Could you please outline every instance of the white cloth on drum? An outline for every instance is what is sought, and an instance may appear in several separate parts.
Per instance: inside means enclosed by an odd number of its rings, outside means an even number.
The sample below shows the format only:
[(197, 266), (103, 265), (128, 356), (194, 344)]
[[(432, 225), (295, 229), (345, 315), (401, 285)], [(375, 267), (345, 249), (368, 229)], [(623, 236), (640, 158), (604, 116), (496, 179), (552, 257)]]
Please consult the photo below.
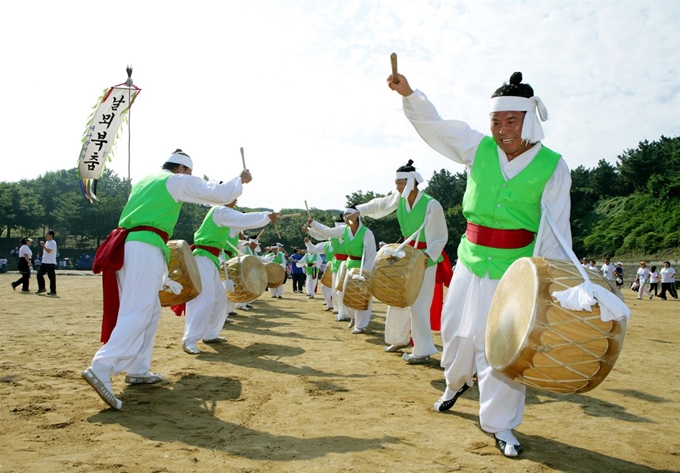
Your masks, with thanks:
[(557, 291), (550, 294), (557, 299), (563, 308), (576, 311), (585, 311), (592, 312), (592, 306), (598, 304), (600, 307), (600, 317), (603, 322), (607, 322), (613, 320), (620, 321), (624, 320), (627, 322), (630, 316), (630, 309), (613, 293), (609, 290), (601, 286), (594, 284), (588, 280), (577, 286), (561, 291)]
[(158, 247), (137, 241), (125, 242), (124, 266), (116, 273), (121, 296), (117, 322), (108, 342), (99, 349), (93, 358), (92, 365), (104, 365), (110, 368), (110, 374), (115, 375), (121, 372), (134, 373), (145, 373), (150, 370), (153, 347), (157, 325), (160, 319), (161, 309), (158, 293), (162, 288), (167, 272), (167, 264), (163, 251)]
[(202, 339), (207, 340), (219, 337), (227, 316), (227, 296), (217, 268), (212, 260), (208, 257), (194, 255), (198, 267), (201, 280), (202, 290), (198, 297), (186, 303), (185, 328), (182, 344), (194, 344)]
[(172, 293), (176, 295), (181, 293), (181, 292), (183, 288), (182, 284), (178, 282), (173, 280), (168, 276), (165, 280), (163, 284), (163, 289), (164, 291)]

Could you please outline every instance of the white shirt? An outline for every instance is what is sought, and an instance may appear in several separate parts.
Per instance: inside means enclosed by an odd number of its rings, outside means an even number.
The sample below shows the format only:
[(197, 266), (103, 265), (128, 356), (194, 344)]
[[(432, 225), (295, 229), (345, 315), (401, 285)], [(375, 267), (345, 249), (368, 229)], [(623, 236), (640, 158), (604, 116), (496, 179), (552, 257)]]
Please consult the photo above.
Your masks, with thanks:
[(228, 182), (221, 184), (215, 181), (206, 181), (200, 177), (182, 174), (173, 174), (166, 182), (166, 187), (171, 196), (178, 202), (183, 202), (199, 204), (205, 204), (222, 205), (230, 203), (237, 199), (242, 193), (243, 189), (240, 177), (235, 178)]
[(660, 275), (662, 284), (665, 283), (671, 283), (675, 282), (675, 271), (673, 267), (665, 268), (665, 267), (660, 270)]
[(649, 276), (650, 270), (646, 267), (643, 268), (641, 267), (637, 269), (637, 275), (639, 280), (648, 282), (649, 280)]
[[(447, 242), (448, 238), (448, 231), (445, 218), (444, 211), (440, 203), (434, 199), (431, 199), (426, 210), (424, 231), (427, 237), (427, 250), (425, 251), (433, 261), (437, 261)], [(378, 219), (390, 214), (397, 210), (401, 199), (401, 194), (393, 192), (389, 195), (382, 198), (376, 198), (364, 204), (360, 204), (356, 206), (361, 215)], [(418, 203), (423, 194), (420, 190), (414, 202), (414, 206)], [(409, 213), (412, 210), (407, 200), (406, 203), (406, 208)], [(412, 235), (406, 235), (407, 238)]]
[(22, 245), (19, 250), (19, 258), (24, 258), (26, 254), (27, 256), (28, 254), (29, 260), (32, 256), (32, 252), (30, 248), (26, 245)]
[(650, 271), (650, 283), (658, 283), (659, 281), (659, 273), (655, 271), (653, 272)]
[[(455, 120), (443, 120), (438, 114), (434, 106), (421, 91), (417, 90), (412, 94), (403, 98), (404, 113), (424, 141), (436, 151), (455, 162), (465, 165), (469, 176), (479, 144), (485, 135), (470, 128), (467, 123)], [(571, 201), (570, 196), (571, 178), (569, 168), (561, 157), (554, 172), (545, 186), (540, 205), (545, 208), (557, 225), (558, 229), (569, 245), (571, 245), (570, 210)], [(541, 142), (510, 161), (502, 150), (497, 147), (502, 175), (507, 180), (512, 179), (527, 167), (542, 148)], [(557, 239), (553, 237), (552, 232), (549, 230), (540, 232), (536, 246), (540, 255), (565, 260), (570, 260), (568, 253), (563, 250)]]
[(600, 269), (600, 271), (605, 279), (610, 280), (612, 280), (614, 276), (615, 268), (614, 264), (608, 263), (610, 264), (603, 264)]
[(47, 240), (42, 248), (51, 250), (50, 252), (46, 251), (43, 251), (42, 264), (56, 264), (57, 256), (57, 246), (56, 241), (52, 240)]

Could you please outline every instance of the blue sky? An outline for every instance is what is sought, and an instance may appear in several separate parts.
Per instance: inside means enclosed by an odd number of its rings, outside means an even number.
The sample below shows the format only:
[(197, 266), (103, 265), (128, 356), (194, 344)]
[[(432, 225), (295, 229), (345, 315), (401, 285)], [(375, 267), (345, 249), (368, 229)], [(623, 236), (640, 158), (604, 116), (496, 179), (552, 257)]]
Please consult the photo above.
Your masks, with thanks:
[[(255, 179), (245, 189), (239, 205), (254, 207), (295, 207), (342, 208), (346, 195), (358, 190), (386, 193), (393, 188), (394, 170), (411, 158), (425, 179), (441, 168), (460, 173), (464, 169), (425, 146), (403, 115), (400, 98), (386, 86), (392, 51), (399, 55), (399, 69), (414, 87), (426, 92), (443, 117), (467, 121), (472, 127), (488, 133), (488, 98), (515, 71), (521, 71), (548, 108), (551, 119), (544, 124), (547, 146), (563, 155), (570, 167), (595, 167), (601, 158), (614, 163), (617, 155), (643, 141), (680, 135), (680, 0), (626, 1), (308, 1), (190, 2), (141, 0), (132, 4), (70, 1), (57, 3), (39, 0), (4, 4), (0, 58), (5, 67), (0, 82), (5, 98), (0, 122), (6, 158), (0, 181), (14, 181), (77, 165), (81, 137), (93, 105), (104, 88), (125, 81), (125, 65), (134, 66), (133, 80), (143, 89), (131, 111), (131, 164), (133, 180), (155, 171), (175, 148), (181, 148), (194, 158), (195, 174), (226, 180), (241, 171), (240, 146)], [(127, 127), (109, 166), (121, 176), (127, 176)]]

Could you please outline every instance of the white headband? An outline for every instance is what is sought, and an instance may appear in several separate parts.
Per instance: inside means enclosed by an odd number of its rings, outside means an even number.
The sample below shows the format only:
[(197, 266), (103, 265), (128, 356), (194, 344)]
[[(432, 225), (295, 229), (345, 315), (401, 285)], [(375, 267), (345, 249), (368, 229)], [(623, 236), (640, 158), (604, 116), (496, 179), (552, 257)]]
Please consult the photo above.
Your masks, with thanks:
[(352, 215), (360, 212), (356, 209), (352, 208), (346, 208), (343, 214), (343, 216)]
[(522, 111), (527, 112), (523, 125), (521, 138), (531, 143), (535, 143), (543, 139), (544, 135), (540, 121), (545, 121), (549, 118), (547, 109), (539, 97), (535, 96), (530, 98), (511, 96), (501, 96), (492, 98), (490, 104), (490, 113), (501, 111)]
[(168, 163), (180, 164), (192, 170), (193, 170), (193, 163), (190, 157), (184, 154), (174, 153), (165, 161)]
[(407, 198), (411, 192), (415, 188), (414, 181), (415, 181), (419, 184), (425, 181), (418, 172), (414, 171), (408, 172), (396, 172), (396, 179), (406, 179), (407, 181), (406, 185), (401, 194), (402, 197)]

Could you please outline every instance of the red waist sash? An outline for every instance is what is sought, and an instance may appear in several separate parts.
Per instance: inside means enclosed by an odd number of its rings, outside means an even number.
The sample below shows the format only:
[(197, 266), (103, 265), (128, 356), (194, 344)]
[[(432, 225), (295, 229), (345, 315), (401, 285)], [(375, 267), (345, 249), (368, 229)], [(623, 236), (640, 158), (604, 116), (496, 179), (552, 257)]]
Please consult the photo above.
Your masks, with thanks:
[(417, 242), (414, 240), (410, 242), (409, 241), (408, 246), (414, 247), (417, 249), (424, 250), (422, 249), (427, 249), (427, 243), (425, 242)]
[(334, 257), (337, 260), (344, 261), (348, 259), (348, 255), (344, 254), (335, 254)]
[(533, 242), (535, 237), (534, 233), (530, 231), (522, 229), (513, 230), (497, 229), (482, 226), (467, 222), (466, 237), (471, 243), (493, 248), (506, 249), (516, 249), (525, 247)]
[(362, 258), (359, 256), (357, 256), (347, 255), (349, 260), (356, 260), (354, 261), (359, 260), (359, 262)]
[(150, 226), (139, 226), (130, 229), (116, 228), (104, 240), (97, 250), (93, 264), (93, 272), (97, 274), (102, 273), (103, 295), (103, 315), (101, 339), (103, 343), (107, 343), (116, 324), (120, 303), (117, 278), (115, 272), (123, 268), (124, 258), (124, 246), (127, 235), (131, 232), (142, 231), (150, 231), (159, 235), (166, 244), (169, 236), (166, 232)]
[(219, 248), (210, 246), (198, 245), (192, 244), (191, 247), (192, 250), (197, 249), (201, 249), (206, 251), (210, 253), (214, 256), (219, 258), (221, 250)]

